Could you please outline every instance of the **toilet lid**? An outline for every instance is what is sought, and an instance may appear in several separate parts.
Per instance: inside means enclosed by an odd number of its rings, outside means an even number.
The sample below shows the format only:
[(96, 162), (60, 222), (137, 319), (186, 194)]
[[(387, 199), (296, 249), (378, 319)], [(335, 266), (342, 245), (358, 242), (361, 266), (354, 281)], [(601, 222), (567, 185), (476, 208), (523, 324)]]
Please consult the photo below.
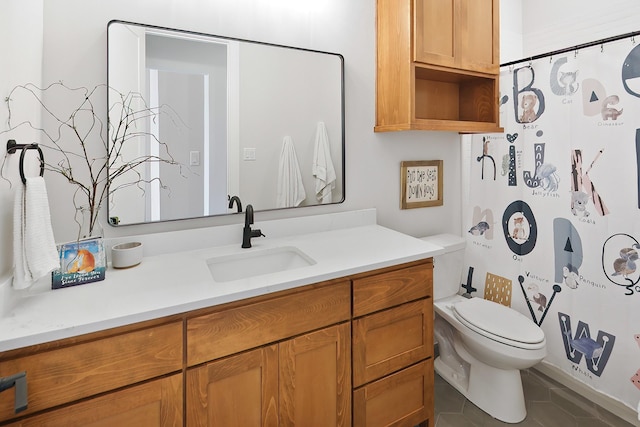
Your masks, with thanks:
[(453, 314), (462, 322), (473, 328), (474, 327), (482, 331), (486, 335), (492, 335), (501, 338), (501, 341), (506, 340), (514, 342), (513, 346), (518, 343), (527, 344), (538, 344), (544, 341), (544, 332), (530, 319), (513, 309), (491, 301), (480, 298), (470, 298), (453, 305)]

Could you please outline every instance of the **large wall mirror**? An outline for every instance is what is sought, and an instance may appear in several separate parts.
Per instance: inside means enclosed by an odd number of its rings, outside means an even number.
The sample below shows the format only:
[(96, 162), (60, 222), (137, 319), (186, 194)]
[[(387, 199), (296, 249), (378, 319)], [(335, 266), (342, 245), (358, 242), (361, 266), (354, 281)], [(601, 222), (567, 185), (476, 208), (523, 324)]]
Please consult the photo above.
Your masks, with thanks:
[(229, 208), (230, 197), (239, 196), (243, 207), (251, 203), (255, 210), (290, 208), (343, 202), (344, 198), (344, 65), (342, 55), (112, 20), (108, 26), (108, 70), (110, 135), (115, 130), (123, 109), (118, 108), (122, 95), (140, 94), (127, 105), (133, 110), (155, 112), (136, 122), (135, 129), (130, 129), (131, 141), (122, 151), (117, 167), (140, 158), (154, 158), (168, 153), (175, 163), (146, 161), (112, 183), (108, 207), (109, 223), (123, 225), (201, 217), (237, 212), (237, 207)]

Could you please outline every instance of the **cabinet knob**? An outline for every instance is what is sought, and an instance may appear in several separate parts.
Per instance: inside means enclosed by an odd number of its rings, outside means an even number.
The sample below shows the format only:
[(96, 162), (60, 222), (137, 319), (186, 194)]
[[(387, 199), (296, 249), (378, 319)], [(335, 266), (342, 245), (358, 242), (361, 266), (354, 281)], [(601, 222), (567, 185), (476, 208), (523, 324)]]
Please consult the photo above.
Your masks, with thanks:
[(28, 404), (27, 391), (27, 385), (26, 372), (25, 371), (9, 376), (0, 378), (0, 392), (11, 388), (15, 386), (15, 401), (14, 406), (16, 414), (27, 409)]

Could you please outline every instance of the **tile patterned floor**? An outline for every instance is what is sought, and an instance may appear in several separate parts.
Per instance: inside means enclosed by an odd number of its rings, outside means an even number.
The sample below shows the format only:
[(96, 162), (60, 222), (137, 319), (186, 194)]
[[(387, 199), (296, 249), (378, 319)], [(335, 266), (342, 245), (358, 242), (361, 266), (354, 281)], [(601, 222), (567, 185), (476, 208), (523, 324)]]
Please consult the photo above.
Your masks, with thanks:
[(437, 374), (435, 380), (435, 427), (483, 427), (506, 426), (541, 427), (628, 427), (633, 425), (621, 419), (542, 374), (533, 370), (524, 370), (522, 374), (523, 385), (527, 409), (527, 418), (519, 424), (507, 424), (492, 418), (466, 399), (456, 390)]

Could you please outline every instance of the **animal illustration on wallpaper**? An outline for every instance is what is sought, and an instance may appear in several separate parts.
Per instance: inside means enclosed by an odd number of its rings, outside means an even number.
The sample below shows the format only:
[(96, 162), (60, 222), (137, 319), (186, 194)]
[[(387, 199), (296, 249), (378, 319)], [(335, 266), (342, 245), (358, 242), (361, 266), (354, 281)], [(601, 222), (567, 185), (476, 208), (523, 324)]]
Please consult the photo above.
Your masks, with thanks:
[(569, 96), (578, 91), (579, 85), (577, 82), (578, 70), (570, 71), (561, 71), (560, 68), (568, 62), (567, 57), (561, 57), (554, 62), (550, 74), (550, 86), (553, 93), (559, 96)]
[(587, 369), (599, 378), (603, 373), (614, 347), (616, 337), (610, 333), (599, 331), (596, 340), (592, 339), (590, 333), (589, 325), (579, 320), (575, 333), (572, 335), (571, 324), (571, 317), (567, 314), (558, 312), (561, 332), (567, 358), (575, 364), (579, 364), (584, 355), (587, 366)]
[(512, 238), (520, 240), (527, 240), (527, 234), (525, 228), (525, 217), (519, 217), (513, 218), (513, 223)]
[(571, 72), (560, 72), (560, 76), (559, 76), (558, 80), (560, 84), (564, 89), (564, 95), (571, 95), (577, 92), (579, 85), (577, 81), (578, 70)]
[(603, 271), (609, 281), (614, 284), (626, 288), (626, 295), (632, 295), (640, 292), (640, 272), (637, 268), (637, 262), (639, 258), (638, 249), (640, 249), (640, 243), (631, 235), (624, 233), (617, 233), (606, 239), (602, 248), (602, 263)]
[[(527, 306), (531, 315), (532, 320), (539, 326), (542, 324), (557, 294), (561, 292), (562, 288), (555, 283), (552, 288), (553, 291), (551, 297), (547, 300), (546, 296), (540, 292), (537, 284), (533, 283), (529, 284), (526, 291), (524, 285), (525, 277), (519, 274), (518, 281)], [(538, 305), (538, 311), (543, 312), (538, 320), (532, 305), (532, 302)], [(533, 296), (529, 297), (527, 291)]]
[(481, 156), (477, 157), (477, 162), (481, 162), (481, 179), (484, 179), (484, 169), (485, 157), (491, 160), (493, 168), (493, 179), (496, 180), (496, 164), (494, 159), (489, 153), (489, 147), (490, 139), (487, 137), (483, 137), (483, 151)]
[(546, 191), (554, 192), (558, 190), (560, 180), (558, 174), (556, 173), (557, 167), (552, 164), (548, 163), (544, 163), (537, 168), (535, 177), (539, 182), (539, 187)]
[(581, 191), (572, 191), (571, 198), (571, 211), (574, 216), (578, 217), (587, 218), (590, 214), (586, 209), (589, 197), (585, 192)]
[(505, 239), (509, 248), (514, 254), (522, 256), (531, 252), (535, 247), (537, 240), (537, 225), (535, 217), (529, 205), (525, 202), (521, 200), (516, 200), (509, 205), (505, 210), (502, 217), (502, 226)]
[(480, 221), (475, 225), (470, 228), (468, 232), (473, 235), (476, 236), (480, 236), (484, 235), (487, 231), (491, 229), (490, 224), (485, 221)]
[(635, 261), (639, 260), (638, 259), (638, 254), (636, 250), (632, 248), (624, 248), (620, 250), (620, 257), (615, 260), (613, 264), (614, 273), (612, 273), (612, 276), (622, 275), (625, 278), (629, 278), (627, 277), (635, 272), (637, 267)]
[(537, 95), (531, 93), (522, 95), (521, 102), (522, 107), (523, 111), (519, 119), (520, 123), (530, 123), (534, 122), (537, 118), (537, 114), (534, 109), (538, 101)]
[(531, 296), (529, 300), (533, 302), (538, 305), (538, 311), (544, 312), (547, 304), (547, 299), (544, 294), (540, 293), (538, 285), (534, 283), (530, 283), (527, 288)]
[(605, 98), (602, 102), (601, 115), (603, 120), (608, 120), (610, 119), (615, 121), (623, 112), (623, 109), (618, 110), (610, 106), (615, 105), (619, 103), (620, 99), (617, 95), (612, 95)]
[[(535, 82), (535, 70), (531, 65), (522, 67), (513, 70), (513, 92), (515, 120), (519, 123), (530, 123), (541, 117), (545, 109), (545, 100), (544, 93), (538, 88), (533, 86)], [(528, 78), (528, 84), (523, 84)]]
[(577, 268), (570, 264), (565, 265), (562, 270), (563, 278), (563, 283), (571, 289), (577, 289), (579, 284), (579, 272)]
[(475, 206), (473, 210), (472, 219), (473, 226), (468, 230), (469, 234), (476, 236), (482, 236), (488, 240), (493, 240), (493, 225), (495, 224), (492, 210), (489, 209), (483, 210), (478, 206)]

